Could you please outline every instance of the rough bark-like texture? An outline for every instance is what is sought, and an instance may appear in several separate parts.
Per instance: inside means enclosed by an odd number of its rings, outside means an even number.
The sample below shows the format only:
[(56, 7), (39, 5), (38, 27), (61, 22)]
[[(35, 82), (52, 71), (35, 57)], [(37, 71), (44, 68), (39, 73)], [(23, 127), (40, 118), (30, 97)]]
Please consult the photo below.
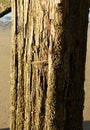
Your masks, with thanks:
[(12, 0), (13, 23), (12, 32), (12, 51), (11, 74), (11, 97), (10, 120), (10, 126), (11, 130), (73, 130), (82, 130), (83, 111), (84, 91), (84, 75), (85, 65), (86, 49), (87, 27), (88, 12), (87, 3), (84, 3), (83, 0), (75, 0), (77, 1), (69, 0), (36, 0)]
[(7, 13), (11, 11), (11, 5), (10, 0), (0, 0), (0, 17), (1, 17)]

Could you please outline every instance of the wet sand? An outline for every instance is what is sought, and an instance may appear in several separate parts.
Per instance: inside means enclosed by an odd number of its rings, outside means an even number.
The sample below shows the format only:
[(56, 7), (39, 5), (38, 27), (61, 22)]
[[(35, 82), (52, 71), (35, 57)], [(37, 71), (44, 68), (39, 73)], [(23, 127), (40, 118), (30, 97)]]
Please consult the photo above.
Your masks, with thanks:
[[(9, 100), (10, 84), (10, 73), (9, 75), (10, 69), (10, 56), (11, 40), (11, 28), (10, 24), (3, 26), (0, 24), (0, 130), (8, 130), (9, 126)], [(84, 107), (85, 105), (84, 112), (84, 130), (90, 130), (90, 66), (89, 68), (90, 64), (90, 37), (89, 39), (90, 33), (90, 25), (89, 23), (88, 37), (87, 52), (86, 72), (85, 91), (85, 103)], [(3, 129), (4, 128), (6, 129)]]
[(86, 64), (85, 77), (85, 104), (84, 107), (85, 105), (84, 112), (84, 120), (89, 120), (90, 122), (90, 24), (89, 22), (88, 29), (88, 36), (87, 47), (87, 51)]
[(0, 25), (0, 129), (1, 130), (1, 128), (8, 128), (9, 126), (9, 98), (10, 82), (10, 78), (9, 74), (10, 70), (10, 56), (11, 40), (11, 30), (10, 26), (5, 28), (6, 27), (2, 27), (2, 29)]
[(85, 86), (84, 84), (85, 92), (85, 97), (84, 110), (83, 115), (84, 119), (84, 123), (83, 127), (84, 125), (84, 130), (90, 130), (90, 24), (89, 22), (88, 28), (88, 32), (87, 47), (87, 52), (86, 63), (85, 78)]

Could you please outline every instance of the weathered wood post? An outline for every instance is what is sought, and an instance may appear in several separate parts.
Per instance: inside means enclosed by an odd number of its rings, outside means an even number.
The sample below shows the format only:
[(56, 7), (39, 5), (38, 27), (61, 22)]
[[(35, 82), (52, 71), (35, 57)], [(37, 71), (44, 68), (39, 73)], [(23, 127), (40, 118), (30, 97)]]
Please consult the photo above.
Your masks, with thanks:
[(86, 47), (87, 32), (88, 18), (88, 10), (87, 3), (82, 0), (40, 0), (12, 0), (13, 23), (12, 30), (12, 50), (11, 73), (11, 92), (10, 123), (10, 129), (13, 130), (82, 130), (83, 111), (84, 95), (84, 73), (85, 69)]

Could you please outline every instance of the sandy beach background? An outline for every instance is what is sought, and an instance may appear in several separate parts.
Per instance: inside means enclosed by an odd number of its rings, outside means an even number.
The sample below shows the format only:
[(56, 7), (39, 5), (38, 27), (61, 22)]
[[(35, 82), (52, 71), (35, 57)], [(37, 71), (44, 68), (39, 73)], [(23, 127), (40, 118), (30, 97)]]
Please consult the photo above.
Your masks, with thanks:
[(84, 111), (83, 115), (84, 117), (84, 130), (90, 130), (90, 23), (89, 21), (88, 28), (88, 32), (87, 47), (87, 52), (86, 63), (85, 78), (85, 86), (84, 84), (85, 92), (85, 96)]
[[(10, 82), (10, 78), (9, 74), (10, 70), (10, 57), (11, 41), (11, 19), (8, 15), (6, 20), (5, 18), (1, 19), (0, 20), (0, 130), (3, 130), (3, 128), (7, 128), (9, 127), (9, 98)], [(6, 130), (8, 129), (4, 129)]]
[[(9, 74), (10, 70), (10, 59), (11, 43), (11, 14), (9, 14), (6, 18), (0, 19), (0, 130), (9, 130), (9, 101), (10, 85), (10, 78)], [(88, 29), (88, 37), (87, 52), (86, 69), (85, 80), (86, 78), (85, 85), (85, 103), (84, 107), (85, 105), (84, 112), (84, 130), (90, 130), (90, 66), (89, 68), (90, 64), (90, 24), (89, 22)]]

